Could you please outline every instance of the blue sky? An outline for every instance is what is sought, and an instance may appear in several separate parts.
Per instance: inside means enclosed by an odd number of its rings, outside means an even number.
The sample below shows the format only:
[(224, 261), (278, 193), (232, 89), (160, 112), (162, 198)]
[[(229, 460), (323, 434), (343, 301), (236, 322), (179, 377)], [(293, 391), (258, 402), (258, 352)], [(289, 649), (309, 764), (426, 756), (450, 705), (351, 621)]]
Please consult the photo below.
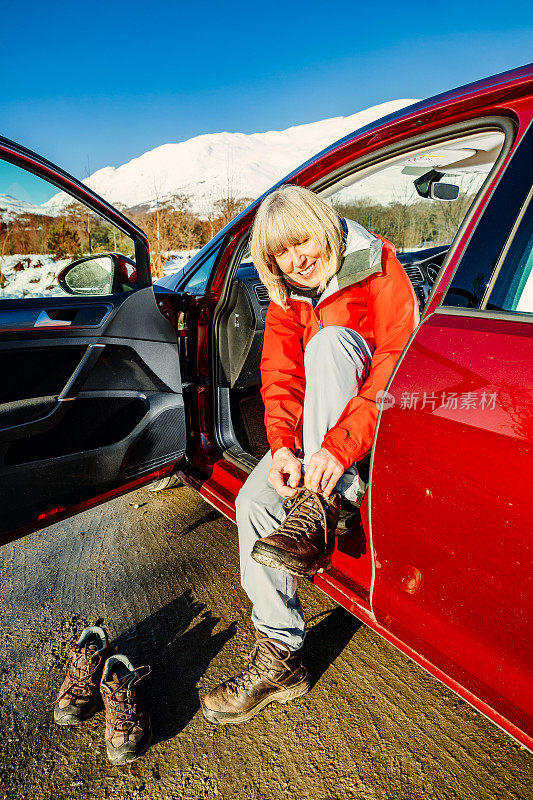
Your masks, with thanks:
[(533, 16), (530, 2), (413, 2), (408, 4), (383, 0), (379, 3), (283, 2), (256, 3), (228, 2), (144, 2), (116, 0), (78, 4), (56, 0), (50, 4), (22, 0), (17, 4), (3, 4), (0, 34), (0, 73), (3, 77), (0, 104), (0, 134), (25, 144), (82, 178), (102, 166), (120, 164), (162, 143), (180, 141), (203, 133), (227, 130), (249, 133), (287, 127), (339, 115), (347, 115), (374, 104), (405, 97), (420, 98), (533, 61)]

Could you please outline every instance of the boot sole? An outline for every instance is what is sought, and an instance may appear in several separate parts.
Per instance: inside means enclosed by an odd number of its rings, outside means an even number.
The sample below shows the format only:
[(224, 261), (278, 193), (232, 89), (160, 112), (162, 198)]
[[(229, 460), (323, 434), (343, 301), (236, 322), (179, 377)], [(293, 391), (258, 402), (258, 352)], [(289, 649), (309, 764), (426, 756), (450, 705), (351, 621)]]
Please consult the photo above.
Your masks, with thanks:
[(64, 726), (70, 726), (77, 725), (89, 719), (97, 713), (103, 706), (100, 704), (93, 706), (86, 712), (79, 714), (66, 713), (60, 717), (56, 717), (57, 712), (55, 707), (54, 710), (54, 722), (59, 725)]
[(151, 745), (153, 737), (153, 730), (151, 729), (148, 739), (139, 752), (135, 753), (128, 752), (124, 754), (117, 751), (116, 755), (112, 752), (116, 750), (111, 743), (106, 742), (106, 749), (109, 762), (114, 766), (119, 766), (128, 764), (138, 759), (144, 755)]
[(326, 572), (331, 566), (331, 555), (323, 557), (310, 566), (287, 563), (282, 557), (289, 555), (272, 545), (257, 541), (254, 545), (251, 555), (256, 562), (269, 567), (284, 571), (290, 574), (300, 577), (311, 577), (318, 573)]
[(55, 723), (61, 726), (72, 726), (80, 724), (85, 721), (89, 717), (81, 717), (73, 715), (66, 715), (59, 719), (54, 718)]
[(226, 712), (218, 712), (207, 708), (201, 699), (202, 712), (205, 718), (210, 722), (220, 724), (235, 724), (247, 722), (272, 702), (277, 702), (284, 703), (302, 696), (306, 694), (311, 688), (309, 678), (306, 676), (302, 681), (294, 686), (281, 690), (266, 697), (250, 710), (236, 714), (230, 714)]

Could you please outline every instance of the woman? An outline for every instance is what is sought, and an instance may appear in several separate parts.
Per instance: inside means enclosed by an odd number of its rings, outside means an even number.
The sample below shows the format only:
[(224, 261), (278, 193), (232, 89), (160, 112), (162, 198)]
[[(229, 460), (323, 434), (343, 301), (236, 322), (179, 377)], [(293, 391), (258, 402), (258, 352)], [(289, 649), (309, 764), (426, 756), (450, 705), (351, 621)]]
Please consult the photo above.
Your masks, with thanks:
[(310, 190), (288, 184), (264, 198), (258, 210), (251, 239), (252, 258), (272, 301), (267, 312), (261, 367), (265, 420), (270, 450), (247, 479), (236, 502), (240, 550), (242, 585), (253, 604), (252, 618), (256, 631), (256, 644), (241, 675), (222, 683), (203, 699), (203, 712), (210, 721), (222, 723), (247, 721), (273, 700), (284, 701), (304, 694), (309, 688), (308, 676), (298, 654), (306, 635), (295, 575), (310, 576), (329, 567), (342, 496), (355, 504), (361, 495), (356, 463), (370, 451), (377, 422), (379, 399), (419, 319), (417, 301), (407, 275), (396, 258), (394, 245), (352, 221), (339, 218), (333, 209)]

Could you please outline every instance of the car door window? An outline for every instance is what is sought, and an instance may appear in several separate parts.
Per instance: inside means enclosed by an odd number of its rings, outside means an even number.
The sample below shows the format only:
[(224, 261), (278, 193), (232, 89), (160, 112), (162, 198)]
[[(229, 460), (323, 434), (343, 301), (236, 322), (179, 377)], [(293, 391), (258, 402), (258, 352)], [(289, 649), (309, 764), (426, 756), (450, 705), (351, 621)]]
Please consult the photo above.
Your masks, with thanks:
[(511, 242), (506, 255), (499, 269), (498, 274), (486, 305), (487, 309), (533, 314), (533, 207), (531, 202)]
[(399, 258), (411, 280), (421, 308), (425, 305), (434, 282), (453, 239), (497, 160), (505, 140), (505, 132), (488, 126), (476, 128), (473, 122), (472, 132), (454, 136), (444, 141), (403, 149), (401, 153), (347, 175), (320, 193), (328, 199), (340, 215), (356, 221), (369, 230), (389, 240), (395, 245)]
[[(135, 288), (134, 241), (122, 231), (47, 181), (14, 164), (0, 160), (0, 305), (3, 300), (46, 298), (75, 294), (104, 295)], [(84, 262), (62, 281), (61, 274), (74, 261)], [(119, 253), (127, 258), (117, 262), (102, 254)], [(115, 268), (122, 272), (115, 275)]]

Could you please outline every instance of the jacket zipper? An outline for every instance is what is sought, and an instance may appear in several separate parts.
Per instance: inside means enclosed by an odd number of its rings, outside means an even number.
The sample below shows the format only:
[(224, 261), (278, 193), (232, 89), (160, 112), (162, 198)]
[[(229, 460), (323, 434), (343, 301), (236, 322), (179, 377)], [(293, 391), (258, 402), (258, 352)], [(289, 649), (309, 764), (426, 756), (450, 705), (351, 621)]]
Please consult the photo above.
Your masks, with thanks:
[(321, 330), (323, 326), (320, 318), (319, 313), (317, 310), (317, 305), (314, 305), (312, 299), (311, 301), (311, 305), (312, 311), (314, 315), (319, 326), (319, 330)]

